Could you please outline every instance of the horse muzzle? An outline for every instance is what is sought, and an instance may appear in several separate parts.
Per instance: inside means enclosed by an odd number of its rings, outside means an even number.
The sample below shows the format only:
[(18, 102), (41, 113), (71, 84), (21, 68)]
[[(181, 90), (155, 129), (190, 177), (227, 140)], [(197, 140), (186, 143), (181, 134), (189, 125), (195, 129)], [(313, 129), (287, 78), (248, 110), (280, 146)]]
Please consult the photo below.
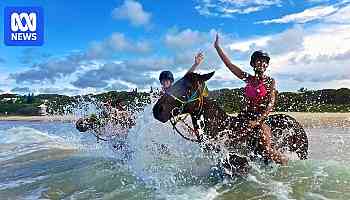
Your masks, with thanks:
[(157, 102), (154, 106), (153, 109), (153, 114), (154, 118), (163, 123), (167, 122), (170, 118), (170, 114), (169, 117), (167, 115), (165, 111), (166, 110), (164, 106)]
[(153, 109), (153, 114), (154, 118), (163, 123), (167, 122), (172, 117), (172, 113), (175, 107), (176, 109), (177, 105), (177, 102), (172, 96), (168, 95), (163, 95), (157, 102), (154, 106)]
[(84, 119), (80, 118), (76, 123), (76, 128), (81, 132), (86, 132), (89, 128), (89, 127)]

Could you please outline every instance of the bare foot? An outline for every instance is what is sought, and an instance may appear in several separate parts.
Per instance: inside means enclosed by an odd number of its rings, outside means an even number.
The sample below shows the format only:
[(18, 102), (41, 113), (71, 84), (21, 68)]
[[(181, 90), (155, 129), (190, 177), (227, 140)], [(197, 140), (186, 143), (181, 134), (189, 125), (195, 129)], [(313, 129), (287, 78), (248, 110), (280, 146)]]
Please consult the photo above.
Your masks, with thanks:
[(273, 161), (279, 164), (283, 165), (287, 165), (288, 163), (288, 158), (285, 156), (279, 153), (276, 155), (276, 154), (271, 157)]
[(283, 165), (287, 165), (288, 163), (288, 157), (287, 157), (279, 152), (275, 150), (273, 151), (275, 152), (271, 152), (269, 157), (276, 163)]
[(288, 159), (286, 156), (282, 155), (281, 154), (280, 160), (282, 165), (287, 165), (289, 160)]

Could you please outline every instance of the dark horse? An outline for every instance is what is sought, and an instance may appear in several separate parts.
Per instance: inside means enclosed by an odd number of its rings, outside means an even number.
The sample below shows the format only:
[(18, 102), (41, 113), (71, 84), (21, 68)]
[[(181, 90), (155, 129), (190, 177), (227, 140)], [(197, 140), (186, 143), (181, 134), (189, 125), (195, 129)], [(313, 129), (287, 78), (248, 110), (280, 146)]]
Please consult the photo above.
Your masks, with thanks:
[(116, 135), (114, 136), (122, 137), (126, 137), (126, 136), (128, 129), (129, 129), (135, 125), (135, 120), (133, 116), (128, 113), (124, 111), (119, 111), (119, 112), (112, 114), (105, 115), (101, 116), (91, 115), (87, 117), (78, 119), (76, 123), (76, 128), (81, 132), (86, 132), (88, 131), (92, 133), (97, 138), (98, 142), (100, 140), (105, 141), (109, 140), (103, 134), (106, 130), (103, 129), (109, 124), (113, 126), (117, 126), (118, 125), (121, 129), (122, 130), (126, 130), (126, 132), (122, 134), (122, 131)]
[[(255, 155), (254, 158), (262, 158), (266, 162), (271, 160), (264, 156), (262, 144), (259, 141), (260, 135), (257, 130), (247, 131), (237, 128), (238, 118), (234, 116), (227, 115), (217, 104), (214, 100), (207, 98), (205, 94), (206, 86), (205, 82), (213, 76), (214, 72), (211, 73), (202, 75), (194, 73), (188, 73), (181, 79), (174, 84), (157, 102), (153, 108), (153, 114), (156, 119), (164, 123), (172, 119), (181, 114), (190, 114), (192, 118), (197, 119), (202, 118), (204, 121), (203, 134), (207, 140), (218, 142), (224, 138), (225, 148), (232, 149), (236, 148), (237, 144), (245, 142), (246, 145), (251, 155)], [(293, 117), (283, 114), (270, 115), (266, 121), (272, 132), (272, 146), (283, 153), (290, 152), (295, 152), (299, 159), (307, 159), (308, 153), (308, 141), (306, 133), (302, 127)], [(228, 168), (233, 173), (246, 173), (249, 168), (248, 161), (248, 157), (237, 156), (236, 154), (229, 154), (222, 164), (226, 172)], [(197, 135), (198, 139), (197, 141), (201, 143), (201, 139)]]

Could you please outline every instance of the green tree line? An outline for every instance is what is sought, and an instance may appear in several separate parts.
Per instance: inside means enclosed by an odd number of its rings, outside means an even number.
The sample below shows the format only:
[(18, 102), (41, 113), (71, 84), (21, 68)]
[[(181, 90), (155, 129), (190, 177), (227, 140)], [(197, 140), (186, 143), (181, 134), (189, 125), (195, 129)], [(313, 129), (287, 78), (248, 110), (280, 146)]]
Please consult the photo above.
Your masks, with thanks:
[[(16, 98), (10, 100), (6, 100), (12, 96), (0, 95), (0, 115), (4, 115), (6, 113), (9, 115), (39, 115), (39, 105), (45, 103), (48, 107), (48, 113), (53, 114), (59, 114), (72, 112), (72, 109), (81, 107), (81, 102), (87, 102), (92, 101), (105, 102), (110, 99), (114, 105), (119, 104), (123, 105), (128, 110), (142, 109), (145, 105), (150, 103), (150, 93), (133, 91), (134, 92), (129, 92), (123, 91), (119, 92), (115, 91), (108, 92), (94, 95), (92, 94), (80, 96), (70, 96), (54, 94), (42, 94), (34, 96), (34, 94), (30, 94), (22, 96), (18, 95), (11, 95)], [(336, 89), (310, 90), (302, 88), (297, 92), (283, 92), (277, 93), (277, 100), (275, 108), (275, 111), (280, 112), (350, 112), (350, 89), (346, 88)], [(243, 105), (244, 100), (243, 93), (243, 88), (239, 88), (235, 89), (223, 89), (210, 91), (209, 97), (216, 100), (226, 112), (230, 113), (239, 112)]]

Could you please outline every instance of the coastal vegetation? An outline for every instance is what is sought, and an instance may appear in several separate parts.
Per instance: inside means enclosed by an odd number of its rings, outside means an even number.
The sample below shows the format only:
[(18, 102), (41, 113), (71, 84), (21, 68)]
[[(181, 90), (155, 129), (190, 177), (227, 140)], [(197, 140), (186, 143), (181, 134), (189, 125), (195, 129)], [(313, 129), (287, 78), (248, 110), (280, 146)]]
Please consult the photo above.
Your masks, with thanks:
[[(151, 93), (147, 92), (138, 92), (135, 90), (131, 92), (121, 91), (113, 91), (97, 94), (70, 96), (55, 94), (41, 94), (37, 95), (31, 94), (26, 95), (8, 94), (0, 94), (0, 115), (38, 115), (42, 114), (40, 106), (45, 105), (48, 114), (59, 114), (72, 112), (72, 108), (79, 108), (82, 102), (96, 101), (105, 102), (110, 99), (114, 105), (118, 104), (122, 105), (125, 109), (132, 110), (136, 108), (141, 110), (145, 104), (151, 103)], [(295, 92), (281, 92), (277, 94), (277, 101), (275, 111), (280, 112), (350, 112), (350, 89), (347, 88), (335, 89), (309, 90), (302, 88)], [(228, 113), (234, 113), (239, 111), (243, 104), (243, 88), (237, 88), (235, 89), (223, 89), (210, 91), (209, 97), (216, 100), (219, 105)]]

